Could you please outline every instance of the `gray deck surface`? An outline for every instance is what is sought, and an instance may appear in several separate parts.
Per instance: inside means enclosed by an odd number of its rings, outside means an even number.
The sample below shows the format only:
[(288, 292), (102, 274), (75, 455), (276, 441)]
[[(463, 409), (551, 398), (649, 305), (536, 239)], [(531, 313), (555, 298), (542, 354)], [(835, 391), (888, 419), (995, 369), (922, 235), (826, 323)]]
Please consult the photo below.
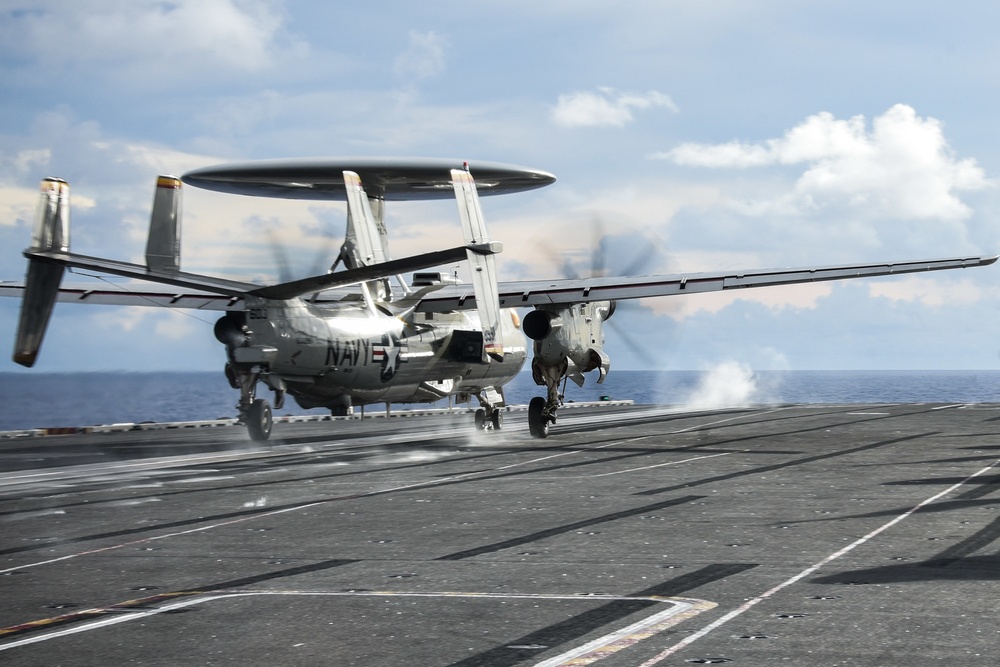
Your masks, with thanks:
[(502, 432), (474, 432), (468, 414), (279, 425), (267, 445), (250, 444), (240, 428), (228, 427), (0, 440), (0, 665), (280, 665), (449, 666), (564, 665), (903, 666), (1000, 664), (1000, 466), (1000, 405), (812, 405), (763, 407), (696, 413), (644, 406), (565, 409), (548, 440), (530, 438), (523, 413), (510, 412)]

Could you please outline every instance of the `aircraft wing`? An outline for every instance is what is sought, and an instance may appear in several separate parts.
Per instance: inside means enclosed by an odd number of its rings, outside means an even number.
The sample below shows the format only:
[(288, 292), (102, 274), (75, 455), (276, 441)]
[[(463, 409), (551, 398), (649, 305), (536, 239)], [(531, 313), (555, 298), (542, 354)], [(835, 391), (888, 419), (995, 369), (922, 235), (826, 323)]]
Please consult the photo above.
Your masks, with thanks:
[[(502, 282), (498, 284), (500, 307), (529, 307), (599, 301), (682, 295), (770, 286), (893, 275), (984, 266), (997, 262), (998, 256), (851, 265), (681, 274), (536, 281)], [(445, 286), (423, 298), (416, 311), (435, 312), (476, 308), (475, 297), (471, 285)]]
[[(775, 269), (663, 275), (503, 282), (497, 283), (500, 307), (528, 307), (597, 301), (681, 295), (757, 287), (917, 273), (930, 271), (987, 266), (997, 261), (997, 256), (823, 267)], [(262, 291), (262, 286), (182, 273), (165, 285), (110, 284), (62, 285), (57, 298), (61, 302), (107, 305), (151, 306), (208, 310), (244, 310), (244, 293)], [(473, 285), (442, 285), (423, 293), (415, 310), (421, 312), (437, 312), (477, 308)], [(77, 256), (65, 264), (160, 283), (160, 276), (139, 265), (87, 257)], [(300, 293), (305, 286), (310, 291), (330, 288), (345, 283), (334, 276), (305, 285), (294, 284), (290, 291)], [(24, 283), (0, 282), (0, 296), (22, 297)], [(341, 296), (327, 292), (309, 300), (318, 304), (337, 300)], [(351, 282), (366, 277), (351, 275)], [(65, 255), (68, 260), (70, 253), (45, 253)]]

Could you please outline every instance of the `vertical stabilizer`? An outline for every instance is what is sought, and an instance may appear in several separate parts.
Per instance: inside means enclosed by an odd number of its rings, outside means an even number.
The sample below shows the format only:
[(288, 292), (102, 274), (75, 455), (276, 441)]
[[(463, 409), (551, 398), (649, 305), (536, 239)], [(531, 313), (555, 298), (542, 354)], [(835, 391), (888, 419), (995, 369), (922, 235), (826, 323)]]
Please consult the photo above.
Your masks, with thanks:
[(29, 260), (16, 340), (12, 359), (17, 363), (30, 368), (34, 365), (56, 300), (64, 269), (63, 265), (47, 262), (29, 254), (33, 252), (69, 252), (69, 185), (61, 179), (46, 178), (41, 183), (31, 247), (25, 252)]
[(146, 252), (146, 264), (149, 271), (164, 272), (176, 272), (180, 270), (181, 234), (181, 217), (180, 213), (181, 195), (181, 182), (179, 178), (167, 175), (160, 175), (157, 180), (154, 196)]
[[(352, 171), (344, 171), (343, 175), (347, 197), (348, 210), (347, 225), (344, 245), (341, 251), (341, 258), (350, 269), (387, 262), (387, 240), (384, 225), (372, 210), (372, 201), (377, 202), (377, 210), (380, 217), (384, 211), (380, 201), (369, 199), (363, 188), (359, 175)], [(381, 279), (367, 283), (367, 291), (380, 301), (388, 299), (390, 295), (388, 280)]]
[(376, 232), (375, 241), (380, 245), (384, 260), (387, 261), (391, 259), (389, 248), (388, 234), (384, 219), (385, 213), (385, 201), (376, 197), (368, 196), (368, 203), (372, 216), (372, 220)]
[(473, 285), (484, 338), (484, 350), (492, 359), (503, 360), (504, 351), (499, 306), (495, 259), (493, 255), (503, 249), (501, 244), (490, 240), (485, 224), (474, 179), (468, 171), (450, 170), (465, 238), (468, 245), (468, 258), (471, 269)]
[(348, 219), (344, 250), (349, 257), (350, 263), (345, 259), (349, 269), (386, 262), (386, 256), (376, 220), (369, 200), (363, 188), (359, 175), (352, 171), (344, 171), (343, 174), (347, 196), (348, 210)]

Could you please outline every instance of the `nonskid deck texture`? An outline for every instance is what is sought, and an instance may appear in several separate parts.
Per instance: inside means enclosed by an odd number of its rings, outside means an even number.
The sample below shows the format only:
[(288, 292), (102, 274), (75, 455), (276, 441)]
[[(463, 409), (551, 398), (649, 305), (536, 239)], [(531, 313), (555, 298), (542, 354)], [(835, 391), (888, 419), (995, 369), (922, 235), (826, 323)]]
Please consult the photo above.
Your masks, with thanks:
[(566, 410), (546, 441), (530, 438), (522, 415), (510, 414), (502, 432), (475, 432), (466, 415), (324, 423), (279, 424), (267, 446), (248, 443), (240, 428), (105, 433), (0, 441), (0, 662), (5, 665), (190, 664), (442, 666), (565, 665), (992, 665), (999, 664), (1000, 405), (781, 405), (696, 413), (644, 406)]

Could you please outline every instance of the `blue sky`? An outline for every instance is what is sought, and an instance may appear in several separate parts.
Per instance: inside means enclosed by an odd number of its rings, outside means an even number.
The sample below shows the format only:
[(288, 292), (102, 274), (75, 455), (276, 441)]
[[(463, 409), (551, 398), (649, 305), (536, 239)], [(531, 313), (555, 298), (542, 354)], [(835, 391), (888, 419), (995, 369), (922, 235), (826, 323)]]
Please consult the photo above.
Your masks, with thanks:
[[(559, 276), (564, 260), (587, 273), (597, 229), (611, 270), (626, 270), (641, 256), (643, 273), (796, 266), (1000, 253), (1000, 145), (995, 118), (1000, 102), (997, 3), (867, 2), (588, 2), (423, 3), (259, 2), (253, 0), (38, 2), (0, 1), (0, 279), (22, 280), (39, 179), (54, 175), (70, 181), (73, 197), (72, 244), (74, 251), (140, 262), (155, 177), (226, 161), (297, 156), (426, 156), (509, 162), (553, 172), (560, 180), (545, 190), (482, 201), (492, 234), (504, 243), (502, 279)], [(733, 361), (757, 369), (1000, 369), (1000, 266), (930, 275), (647, 301), (616, 314), (614, 322), (640, 344), (630, 348), (611, 332), (608, 348), (614, 368), (702, 369)], [(184, 269), (267, 281), (278, 273), (267, 239), (278, 236), (303, 275), (326, 264), (343, 235), (344, 206), (235, 197), (185, 189)], [(211, 334), (214, 314), (59, 305), (35, 371), (221, 369), (225, 354)], [(402, 256), (455, 242), (461, 237), (454, 203), (397, 203), (388, 210), (393, 255)], [(18, 304), (7, 298), (0, 301), (0, 337), (12, 347)], [(5, 353), (0, 371), (18, 370)]]

